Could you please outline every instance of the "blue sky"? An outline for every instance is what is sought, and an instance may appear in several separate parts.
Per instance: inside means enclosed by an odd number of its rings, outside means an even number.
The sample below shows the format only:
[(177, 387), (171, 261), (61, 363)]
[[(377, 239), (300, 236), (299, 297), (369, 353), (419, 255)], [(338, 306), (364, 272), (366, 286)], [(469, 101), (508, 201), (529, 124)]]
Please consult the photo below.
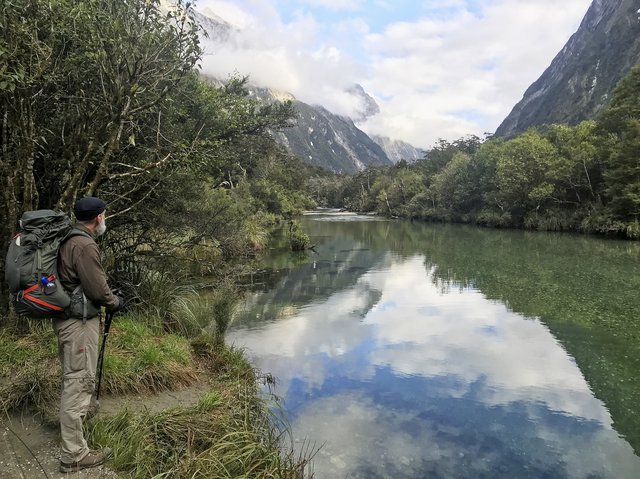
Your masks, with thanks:
[[(294, 21), (301, 14), (310, 13), (322, 24), (328, 25), (342, 21), (346, 18), (361, 18), (366, 21), (371, 31), (381, 33), (389, 23), (401, 21), (410, 21), (429, 14), (448, 16), (460, 8), (455, 5), (436, 5), (432, 6), (427, 2), (419, 2), (411, 0), (398, 0), (394, 2), (373, 2), (359, 3), (360, 7), (348, 8), (348, 1), (345, 9), (332, 8), (320, 5), (310, 5), (306, 2), (281, 1), (276, 4), (283, 21), (287, 23)], [(467, 2), (470, 8), (477, 8), (473, 4), (478, 2)]]
[(238, 28), (226, 45), (209, 44), (202, 68), (213, 75), (225, 77), (234, 72), (246, 75), (256, 84), (288, 92), (303, 101), (322, 105), (339, 114), (354, 114), (360, 106), (358, 101), (344, 92), (351, 84), (360, 83), (379, 103), (382, 112), (359, 126), (367, 132), (404, 140), (425, 149), (441, 138), (452, 140), (467, 135), (494, 131), (532, 82), (537, 79), (578, 26), (592, 0), (388, 0), (198, 0), (196, 8), (219, 16)]

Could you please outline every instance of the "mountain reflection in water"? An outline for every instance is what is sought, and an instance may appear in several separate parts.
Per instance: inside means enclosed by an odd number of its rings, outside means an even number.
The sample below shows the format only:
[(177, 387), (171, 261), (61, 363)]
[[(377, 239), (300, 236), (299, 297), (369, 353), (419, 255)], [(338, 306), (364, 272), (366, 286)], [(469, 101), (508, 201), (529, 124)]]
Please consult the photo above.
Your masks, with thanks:
[[(235, 319), (226, 341), (245, 348), (257, 367), (278, 377), (275, 393), (283, 398), (296, 442), (309, 441), (322, 447), (314, 459), (316, 478), (483, 478), (637, 478), (640, 461), (629, 444), (612, 428), (612, 419), (605, 405), (594, 395), (575, 361), (539, 318), (517, 314), (502, 301), (488, 299), (471, 281), (445, 281), (435, 259), (403, 247), (386, 247), (379, 239), (381, 229), (391, 245), (402, 244), (409, 236), (393, 227), (399, 223), (351, 220), (359, 232), (352, 235), (354, 226), (342, 217), (339, 223), (307, 218), (305, 228), (315, 240), (321, 238), (317, 250), (281, 274), (287, 253), (276, 251), (272, 258), (281, 269), (274, 284), (265, 291), (248, 294), (246, 306)], [(376, 228), (378, 241), (368, 241), (367, 228)]]

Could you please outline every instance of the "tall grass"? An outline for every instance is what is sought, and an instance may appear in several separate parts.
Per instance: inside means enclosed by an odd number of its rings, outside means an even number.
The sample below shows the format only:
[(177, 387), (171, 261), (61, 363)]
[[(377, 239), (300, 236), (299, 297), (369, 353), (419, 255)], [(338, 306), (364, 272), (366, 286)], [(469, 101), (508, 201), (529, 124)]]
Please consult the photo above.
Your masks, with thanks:
[(189, 407), (177, 407), (158, 412), (147, 411), (136, 413), (126, 410), (111, 418), (97, 418), (89, 424), (89, 438), (94, 445), (113, 447), (114, 457), (111, 465), (126, 477), (137, 478), (239, 478), (302, 478), (313, 453), (310, 448), (297, 455), (288, 441), (288, 428), (271, 410), (271, 404), (259, 396), (255, 374), (239, 351), (226, 348), (221, 352), (211, 339), (199, 338), (193, 342), (197, 354), (207, 357), (214, 351), (227, 357), (221, 363), (211, 362), (212, 366), (224, 364), (223, 370), (217, 369), (212, 389), (201, 397), (197, 404)]
[(216, 288), (197, 291), (194, 286), (182, 284), (186, 279), (175, 275), (161, 272), (149, 272), (137, 287), (138, 294), (137, 299), (138, 304), (129, 315), (148, 326), (156, 333), (165, 332), (176, 333), (188, 338), (192, 338), (202, 334), (213, 335), (221, 344), (236, 304), (240, 298), (240, 292), (231, 280), (223, 280), (218, 283)]
[(173, 319), (170, 328), (187, 337), (194, 337), (200, 334), (207, 334), (213, 336), (221, 344), (224, 340), (224, 336), (236, 305), (240, 297), (238, 290), (230, 284), (211, 291), (193, 292), (178, 299), (173, 303), (171, 311)]
[(57, 402), (59, 398), (60, 376), (60, 367), (57, 355), (57, 343), (49, 321), (33, 321), (22, 324), (27, 328), (28, 333), (17, 333), (7, 328), (0, 328), (0, 411), (7, 411), (24, 407), (33, 407), (38, 414), (47, 422), (52, 423), (57, 420)]
[(103, 386), (106, 393), (118, 394), (135, 393), (151, 393), (190, 385), (198, 378), (197, 367), (192, 357), (190, 344), (187, 339), (174, 334), (154, 335), (151, 329), (146, 325), (128, 317), (115, 318), (109, 337), (104, 362)]
[[(169, 389), (173, 389), (192, 384), (198, 377), (198, 366), (194, 360), (189, 340), (173, 334), (154, 335), (148, 326), (126, 317), (116, 317), (111, 328), (104, 361), (103, 392), (115, 394), (126, 393), (151, 393)], [(61, 378), (61, 370), (58, 357), (57, 342), (49, 321), (32, 325), (29, 333), (25, 335), (15, 333), (5, 328), (0, 328), (0, 410), (5, 411), (22, 407), (31, 407), (48, 422), (57, 422), (57, 408)]]
[(133, 314), (141, 321), (152, 327), (156, 332), (167, 331), (179, 331), (175, 326), (179, 319), (175, 313), (176, 303), (186, 296), (193, 293), (193, 288), (184, 284), (185, 277), (168, 269), (161, 270), (146, 270), (139, 278), (139, 283), (127, 289), (135, 290)]
[(292, 221), (289, 228), (289, 236), (290, 246), (293, 251), (303, 251), (309, 247), (310, 247), (310, 237), (303, 231), (298, 222)]
[(288, 448), (283, 440), (284, 435), (271, 421), (266, 405), (259, 400), (253, 391), (237, 394), (212, 392), (205, 395), (194, 407), (177, 407), (156, 413), (146, 412), (135, 414), (125, 410), (113, 418), (94, 420), (89, 427), (89, 438), (93, 444), (112, 447), (115, 452), (110, 466), (130, 478), (239, 478), (302, 478), (310, 457), (301, 457)]

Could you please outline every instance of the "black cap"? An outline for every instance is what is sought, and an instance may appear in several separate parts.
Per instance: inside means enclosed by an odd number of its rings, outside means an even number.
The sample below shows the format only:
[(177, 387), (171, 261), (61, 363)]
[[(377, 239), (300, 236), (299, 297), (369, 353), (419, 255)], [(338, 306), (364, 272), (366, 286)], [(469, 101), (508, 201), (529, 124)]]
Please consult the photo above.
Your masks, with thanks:
[(106, 203), (97, 197), (84, 197), (77, 201), (74, 207), (74, 213), (78, 221), (87, 221), (93, 219), (106, 210)]

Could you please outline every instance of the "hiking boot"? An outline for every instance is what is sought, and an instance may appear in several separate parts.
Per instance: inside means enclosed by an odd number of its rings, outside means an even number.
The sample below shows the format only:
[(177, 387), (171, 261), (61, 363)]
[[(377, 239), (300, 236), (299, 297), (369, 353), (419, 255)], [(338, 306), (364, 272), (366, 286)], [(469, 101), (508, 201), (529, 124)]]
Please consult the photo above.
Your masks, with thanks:
[(60, 472), (65, 473), (76, 472), (81, 470), (98, 466), (104, 463), (107, 458), (111, 457), (112, 451), (110, 448), (105, 448), (101, 451), (91, 451), (83, 458), (79, 461), (72, 463), (68, 463), (60, 462)]

